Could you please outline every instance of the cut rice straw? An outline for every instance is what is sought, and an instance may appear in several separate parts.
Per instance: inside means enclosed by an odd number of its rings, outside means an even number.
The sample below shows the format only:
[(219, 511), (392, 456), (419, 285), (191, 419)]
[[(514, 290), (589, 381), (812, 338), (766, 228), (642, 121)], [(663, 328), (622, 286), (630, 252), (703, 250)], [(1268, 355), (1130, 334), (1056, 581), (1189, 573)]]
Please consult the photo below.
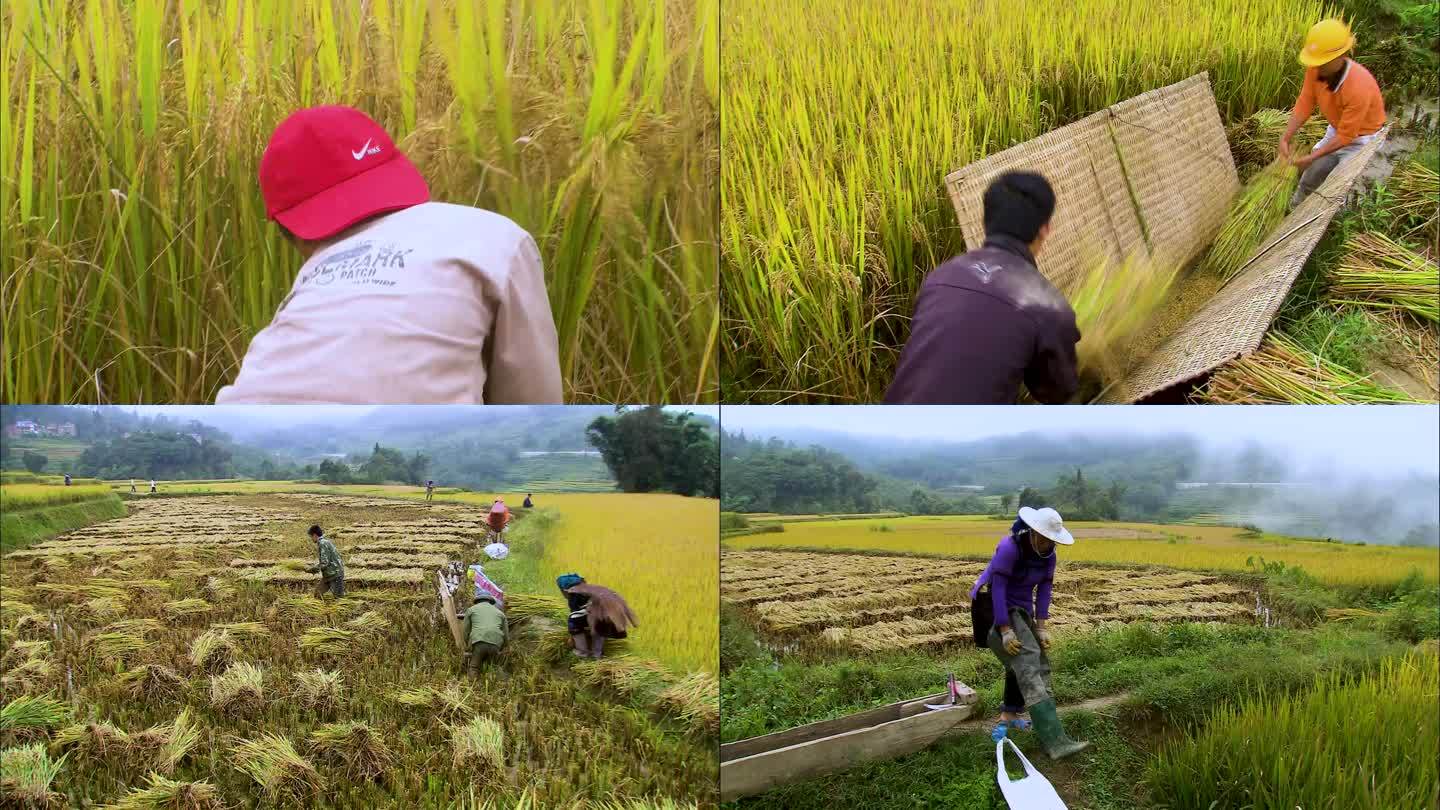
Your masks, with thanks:
[(1402, 311), (1431, 323), (1440, 323), (1440, 266), (1381, 233), (1360, 233), (1347, 240), (1347, 253), (1330, 276), (1330, 294), (1334, 302), (1378, 309)]
[(1219, 370), (1200, 392), (1201, 399), (1218, 404), (1357, 404), (1419, 401), (1402, 392), (1376, 385), (1369, 380), (1308, 351), (1278, 331), (1271, 334), (1259, 351), (1231, 362)]
[(1228, 281), (1239, 272), (1264, 239), (1286, 216), (1289, 199), (1298, 181), (1298, 171), (1289, 163), (1277, 160), (1259, 172), (1242, 188), (1216, 238), (1200, 265), (1201, 271), (1217, 275)]

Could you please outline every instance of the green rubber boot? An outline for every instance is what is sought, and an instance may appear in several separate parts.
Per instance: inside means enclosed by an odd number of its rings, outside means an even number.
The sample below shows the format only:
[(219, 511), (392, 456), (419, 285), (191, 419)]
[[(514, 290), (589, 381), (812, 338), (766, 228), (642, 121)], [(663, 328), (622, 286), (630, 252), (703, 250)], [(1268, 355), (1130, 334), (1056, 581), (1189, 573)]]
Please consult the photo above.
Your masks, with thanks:
[(1058, 717), (1055, 703), (1053, 699), (1046, 700), (1028, 707), (1036, 734), (1040, 739), (1047, 754), (1052, 760), (1059, 760), (1083, 751), (1090, 746), (1089, 742), (1071, 740), (1065, 732)]

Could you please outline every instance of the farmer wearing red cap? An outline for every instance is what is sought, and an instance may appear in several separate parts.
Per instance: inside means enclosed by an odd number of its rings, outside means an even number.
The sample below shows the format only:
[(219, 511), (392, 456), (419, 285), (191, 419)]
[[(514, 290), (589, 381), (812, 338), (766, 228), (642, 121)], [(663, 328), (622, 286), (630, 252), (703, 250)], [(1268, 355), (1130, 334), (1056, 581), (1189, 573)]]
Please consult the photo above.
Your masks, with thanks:
[(360, 111), (340, 105), (300, 109), (276, 128), (261, 160), (259, 179), (269, 218), (277, 222), (305, 259), (292, 288), (268, 326), (254, 336), (235, 382), (220, 391), (216, 403), (289, 403), (305, 401), (356, 403), (558, 403), (562, 401), (557, 335), (545, 288), (540, 256), (532, 236), (506, 217), (476, 208), (430, 201), (426, 181), (378, 124)]
[[(1354, 38), (1345, 22), (1339, 19), (1328, 19), (1314, 24), (1297, 59), (1307, 68), (1301, 91), (1278, 149), (1278, 158), (1290, 161), (1303, 172), (1290, 204), (1292, 209), (1320, 186), (1340, 162), (1361, 149), (1386, 122), (1384, 103), (1376, 80), (1368, 70), (1347, 55), (1353, 49)], [(1293, 137), (1318, 107), (1328, 123), (1326, 134), (1308, 154), (1296, 157), (1291, 154)]]

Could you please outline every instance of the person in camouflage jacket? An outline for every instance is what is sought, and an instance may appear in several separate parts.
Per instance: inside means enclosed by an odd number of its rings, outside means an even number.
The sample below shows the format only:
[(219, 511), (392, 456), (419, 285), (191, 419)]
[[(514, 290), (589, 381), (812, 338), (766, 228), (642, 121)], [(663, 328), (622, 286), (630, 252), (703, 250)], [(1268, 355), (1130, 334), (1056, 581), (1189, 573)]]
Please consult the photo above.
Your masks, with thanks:
[(312, 525), (309, 530), (309, 537), (316, 543), (318, 554), (318, 564), (309, 568), (312, 573), (318, 571), (321, 575), (321, 580), (317, 585), (314, 595), (318, 598), (328, 591), (338, 598), (345, 596), (345, 569), (339, 554), (332, 541), (325, 537), (320, 526)]

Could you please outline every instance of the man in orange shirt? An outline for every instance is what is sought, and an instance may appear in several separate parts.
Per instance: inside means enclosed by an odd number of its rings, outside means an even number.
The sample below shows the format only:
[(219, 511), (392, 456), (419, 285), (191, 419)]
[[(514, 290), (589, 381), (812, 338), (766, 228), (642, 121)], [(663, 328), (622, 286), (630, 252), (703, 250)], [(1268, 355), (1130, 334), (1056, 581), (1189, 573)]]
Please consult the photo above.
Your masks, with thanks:
[[(1345, 54), (1353, 49), (1354, 39), (1346, 23), (1338, 19), (1326, 19), (1312, 26), (1298, 59), (1307, 69), (1302, 89), (1278, 148), (1279, 158), (1290, 161), (1303, 172), (1290, 205), (1292, 209), (1319, 187), (1340, 162), (1362, 148), (1386, 122), (1383, 100), (1373, 74)], [(1291, 139), (1318, 106), (1329, 124), (1325, 135), (1307, 156), (1291, 157)]]

